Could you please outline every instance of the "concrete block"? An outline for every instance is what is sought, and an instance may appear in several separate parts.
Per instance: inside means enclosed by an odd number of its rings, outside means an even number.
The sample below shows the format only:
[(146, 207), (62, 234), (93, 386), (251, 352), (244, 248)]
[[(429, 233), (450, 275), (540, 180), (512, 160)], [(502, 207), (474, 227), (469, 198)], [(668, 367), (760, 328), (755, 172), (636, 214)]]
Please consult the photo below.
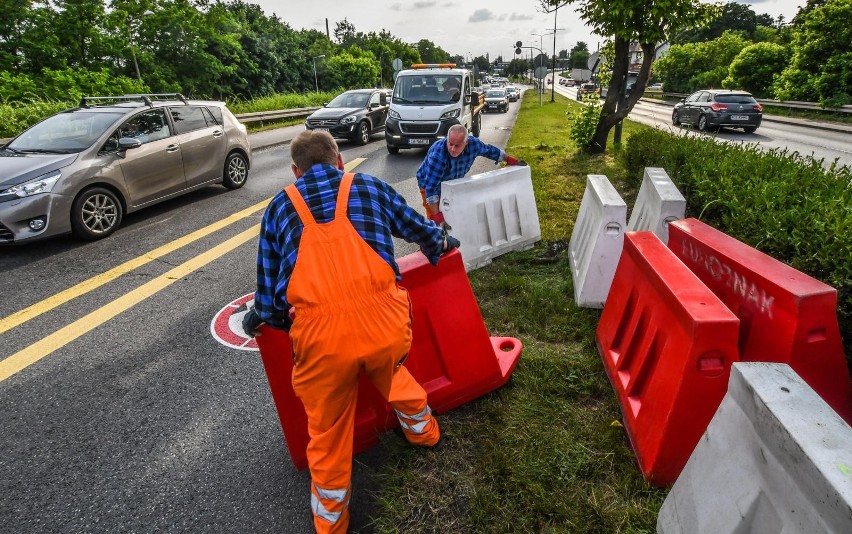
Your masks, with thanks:
[(575, 299), (577, 305), (581, 307), (602, 308), (606, 300), (623, 247), (627, 210), (625, 203), (605, 175), (588, 175), (586, 187), (569, 245), (569, 260), (573, 278)]
[(681, 219), (685, 216), (686, 203), (685, 199), (674, 184), (664, 169), (660, 168), (646, 167), (643, 179), (635, 205), (631, 213), (627, 227), (627, 231), (653, 231), (664, 243), (668, 243), (668, 222)]
[(657, 523), (657, 534), (717, 534), (774, 533), (793, 534), (852, 533), (852, 429), (786, 364), (758, 362), (741, 362), (733, 365), (726, 395), (703, 436), (663, 504)]
[(495, 257), (513, 251), (529, 249), (542, 238), (536, 202), (534, 195), (529, 167), (511, 166), (443, 183), (441, 190), (441, 209), (447, 223), (452, 227), (451, 234), (461, 241), (460, 249), (467, 271), (486, 265)]

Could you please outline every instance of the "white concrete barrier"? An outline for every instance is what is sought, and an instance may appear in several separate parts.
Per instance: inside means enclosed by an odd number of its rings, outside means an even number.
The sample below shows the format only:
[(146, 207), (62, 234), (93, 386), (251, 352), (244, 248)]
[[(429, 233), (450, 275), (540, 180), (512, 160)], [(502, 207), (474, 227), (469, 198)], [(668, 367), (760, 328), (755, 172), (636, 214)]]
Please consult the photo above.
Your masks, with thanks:
[(852, 429), (786, 364), (758, 362), (733, 363), (727, 394), (662, 506), (657, 523), (657, 534), (706, 534), (773, 533), (793, 534), (852, 533)]
[(452, 227), (451, 234), (461, 241), (460, 249), (467, 271), (489, 264), (493, 258), (511, 251), (529, 249), (542, 238), (538, 213), (532, 185), (530, 167), (510, 166), (499, 169), (442, 183), (440, 207), (447, 223)]
[(664, 243), (668, 243), (668, 223), (685, 217), (686, 201), (664, 169), (660, 168), (646, 167), (638, 196), (627, 225), (627, 231), (653, 231)]
[(583, 307), (602, 308), (606, 300), (623, 247), (627, 208), (625, 203), (605, 175), (588, 175), (586, 187), (569, 244), (569, 260), (573, 278), (575, 299), (578, 306)]

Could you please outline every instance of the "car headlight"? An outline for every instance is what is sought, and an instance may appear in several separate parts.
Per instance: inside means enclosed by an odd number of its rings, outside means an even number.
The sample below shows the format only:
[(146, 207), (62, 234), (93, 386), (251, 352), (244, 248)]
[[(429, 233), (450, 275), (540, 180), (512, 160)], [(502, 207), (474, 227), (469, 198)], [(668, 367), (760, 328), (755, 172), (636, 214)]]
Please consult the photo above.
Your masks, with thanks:
[(33, 180), (13, 186), (6, 190), (6, 194), (13, 194), (21, 198), (43, 193), (50, 192), (55, 184), (61, 177), (61, 171), (57, 170), (43, 175)]
[(357, 118), (355, 115), (350, 115), (340, 120), (340, 124), (350, 124), (355, 122)]
[(460, 114), (460, 109), (456, 109), (449, 111), (442, 114), (441, 119), (448, 119), (457, 118)]
[(388, 116), (391, 118), (399, 120), (401, 117), (398, 112), (392, 109), (390, 110), (389, 111)]

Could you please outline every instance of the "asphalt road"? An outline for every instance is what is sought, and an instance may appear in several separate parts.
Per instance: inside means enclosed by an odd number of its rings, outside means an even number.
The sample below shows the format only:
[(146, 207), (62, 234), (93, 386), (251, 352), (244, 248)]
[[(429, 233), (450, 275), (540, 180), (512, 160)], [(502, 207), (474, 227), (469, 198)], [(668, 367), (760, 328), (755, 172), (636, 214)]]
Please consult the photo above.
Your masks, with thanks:
[[(299, 127), (253, 136), (253, 165), (247, 185), (236, 192), (214, 186), (126, 217), (123, 226), (109, 239), (88, 243), (65, 237), (0, 250), (0, 397), (0, 532), (229, 532), (312, 533), (308, 474), (292, 467), (258, 353), (226, 347), (211, 335), (211, 320), (229, 303), (254, 291), (257, 224), (269, 199), (293, 180), (286, 143), (261, 149), (262, 142), (284, 143)], [(385, 178), (419, 206), (414, 174), (425, 153), (425, 148), (389, 156), (381, 135), (363, 147), (340, 141), (343, 159), (359, 171)], [(370, 533), (372, 471), (382, 464), (382, 447), (400, 446), (392, 434), (377, 447), (355, 458), (352, 530)], [(481, 138), (504, 148), (519, 106), (512, 104), (509, 113), (485, 115)], [(481, 158), (471, 173), (494, 169), (494, 163)], [(398, 256), (414, 249), (398, 247)]]

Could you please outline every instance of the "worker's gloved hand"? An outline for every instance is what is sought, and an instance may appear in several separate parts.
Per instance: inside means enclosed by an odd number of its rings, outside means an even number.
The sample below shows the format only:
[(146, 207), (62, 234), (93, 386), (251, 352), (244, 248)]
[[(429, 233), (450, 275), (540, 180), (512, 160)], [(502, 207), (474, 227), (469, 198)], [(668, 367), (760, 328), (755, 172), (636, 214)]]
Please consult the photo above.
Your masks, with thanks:
[(522, 160), (510, 155), (507, 155), (505, 159), (506, 164), (510, 166), (527, 166), (527, 163), (523, 160)]
[(460, 245), (460, 241), (456, 238), (446, 233), (445, 238), (446, 242), (446, 246), (444, 249), (442, 254), (446, 254), (452, 250), (458, 248)]
[(253, 307), (243, 316), (242, 325), (244, 331), (248, 336), (253, 337), (259, 335), (257, 330), (264, 322), (257, 314)]

